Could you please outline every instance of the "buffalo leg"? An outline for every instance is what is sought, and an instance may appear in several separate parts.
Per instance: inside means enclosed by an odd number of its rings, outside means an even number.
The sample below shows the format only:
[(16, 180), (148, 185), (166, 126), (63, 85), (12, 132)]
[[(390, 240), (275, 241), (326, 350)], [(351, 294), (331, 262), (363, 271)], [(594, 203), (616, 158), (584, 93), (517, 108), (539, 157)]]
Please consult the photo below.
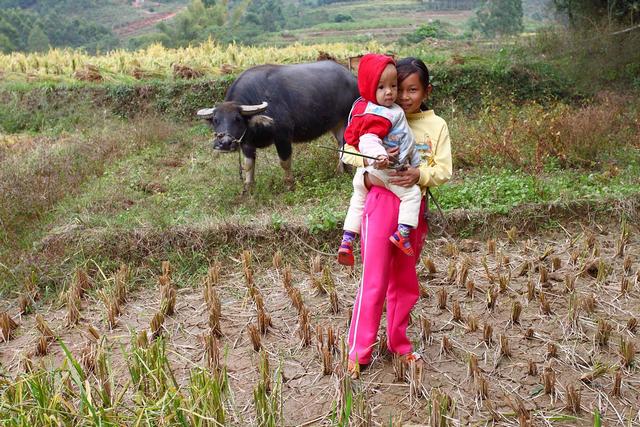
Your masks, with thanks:
[(244, 184), (243, 193), (251, 192), (255, 184), (255, 165), (256, 153), (254, 147), (250, 147), (242, 146), (243, 155), (244, 159), (243, 168), (245, 175), (245, 180)]
[(285, 176), (284, 179), (287, 189), (291, 190), (295, 190), (295, 184), (292, 171), (292, 158), (291, 156), (286, 160), (280, 160), (280, 164), (284, 171)]
[[(334, 127), (331, 131), (336, 140), (338, 144), (338, 148), (341, 149), (343, 148), (344, 140), (344, 133), (346, 129), (346, 123), (341, 123)], [(338, 154), (337, 171), (340, 174), (345, 172), (345, 170), (351, 170), (350, 165), (346, 165), (342, 162), (341, 158), (341, 154)]]
[(292, 149), (290, 140), (281, 141), (276, 141), (276, 148), (278, 155), (280, 159), (280, 164), (284, 171), (284, 179), (285, 185), (289, 190), (293, 190), (295, 186), (292, 169)]

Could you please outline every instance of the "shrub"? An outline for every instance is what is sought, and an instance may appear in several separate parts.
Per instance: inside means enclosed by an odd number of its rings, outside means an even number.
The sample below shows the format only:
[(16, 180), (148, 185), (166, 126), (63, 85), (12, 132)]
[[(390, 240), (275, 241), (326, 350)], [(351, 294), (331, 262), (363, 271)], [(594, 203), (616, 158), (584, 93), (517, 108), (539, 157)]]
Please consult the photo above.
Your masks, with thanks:
[(430, 23), (421, 25), (412, 33), (408, 34), (405, 38), (408, 43), (418, 43), (422, 41), (427, 38), (446, 38), (451, 37), (449, 33), (443, 29), (443, 23), (437, 20)]
[(352, 16), (348, 14), (347, 14), (340, 13), (336, 14), (334, 18), (334, 22), (340, 23), (341, 22), (352, 22), (354, 21)]
[(453, 147), (454, 163), (458, 167), (492, 166), (516, 168), (538, 173), (548, 167), (595, 169), (620, 160), (625, 146), (640, 148), (640, 127), (634, 119), (640, 105), (630, 97), (604, 93), (599, 96), (592, 105), (573, 107), (560, 103), (549, 109), (534, 103), (521, 107), (490, 106), (482, 110), (475, 121), (463, 116), (448, 121), (455, 141)]
[(605, 23), (599, 26), (595, 25), (588, 29), (563, 31), (556, 28), (550, 28), (539, 31), (535, 37), (530, 39), (529, 48), (525, 50), (524, 54), (530, 56), (540, 55), (544, 61), (555, 63), (581, 87), (586, 91), (596, 92), (612, 85), (623, 87), (632, 86), (634, 82), (640, 75), (640, 31), (634, 31), (627, 33), (614, 34), (616, 27), (611, 28)]
[(485, 0), (476, 13), (476, 18), (473, 25), (485, 35), (491, 37), (498, 35), (504, 35), (517, 34), (523, 30), (522, 18), (523, 18), (522, 0)]

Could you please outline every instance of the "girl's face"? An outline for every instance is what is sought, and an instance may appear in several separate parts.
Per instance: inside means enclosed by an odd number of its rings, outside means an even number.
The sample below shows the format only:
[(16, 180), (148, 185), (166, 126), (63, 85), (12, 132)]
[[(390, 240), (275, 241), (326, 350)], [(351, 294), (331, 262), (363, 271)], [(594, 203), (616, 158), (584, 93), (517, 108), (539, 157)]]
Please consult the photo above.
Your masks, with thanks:
[(410, 114), (420, 112), (421, 108), (421, 103), (428, 98), (431, 92), (431, 85), (425, 87), (420, 80), (418, 73), (413, 73), (406, 77), (403, 81), (399, 83), (397, 102), (402, 108), (404, 112)]

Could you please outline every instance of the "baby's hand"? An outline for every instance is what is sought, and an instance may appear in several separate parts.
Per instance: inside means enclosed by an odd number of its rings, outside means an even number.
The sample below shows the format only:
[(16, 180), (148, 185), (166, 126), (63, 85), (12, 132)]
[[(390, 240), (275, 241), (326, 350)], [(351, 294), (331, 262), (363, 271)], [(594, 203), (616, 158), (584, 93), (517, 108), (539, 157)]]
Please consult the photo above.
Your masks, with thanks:
[(388, 157), (391, 159), (396, 159), (399, 154), (400, 150), (398, 146), (394, 147), (389, 147), (386, 149)]
[(377, 157), (377, 160), (375, 160), (373, 165), (375, 169), (384, 169), (388, 168), (389, 164), (389, 158), (386, 156), (381, 155)]

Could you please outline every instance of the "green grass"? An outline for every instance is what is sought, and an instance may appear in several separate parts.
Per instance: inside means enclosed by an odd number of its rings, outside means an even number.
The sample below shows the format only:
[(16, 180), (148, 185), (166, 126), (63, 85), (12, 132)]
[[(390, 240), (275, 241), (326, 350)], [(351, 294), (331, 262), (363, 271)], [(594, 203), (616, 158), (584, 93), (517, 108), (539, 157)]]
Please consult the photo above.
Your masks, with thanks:
[(640, 194), (640, 168), (637, 162), (630, 165), (617, 176), (611, 178), (604, 173), (588, 173), (570, 170), (559, 170), (542, 174), (539, 176), (505, 169), (497, 170), (475, 171), (459, 175), (454, 181), (434, 191), (436, 197), (445, 210), (460, 208), (485, 211), (493, 213), (507, 213), (526, 203), (539, 203), (543, 204), (566, 203), (579, 200), (584, 201), (604, 200), (608, 198), (621, 199)]
[[(228, 221), (253, 222), (256, 215), (266, 215), (278, 222), (278, 216), (287, 219), (303, 216), (306, 211), (312, 217), (318, 205), (324, 211), (344, 205), (350, 185), (348, 177), (335, 175), (335, 165), (330, 154), (309, 145), (298, 145), (294, 154), (294, 173), (297, 179), (297, 188), (292, 192), (286, 191), (274, 147), (259, 151), (256, 170), (257, 180), (255, 190), (249, 198), (241, 196), (243, 186), (238, 174), (238, 157), (237, 153), (223, 154), (213, 152), (207, 139), (199, 136), (204, 130), (198, 124), (178, 138), (176, 142), (166, 141), (147, 147), (107, 168), (101, 177), (86, 184), (79, 195), (65, 199), (51, 214), (53, 223), (72, 218), (90, 227), (155, 227), (161, 229), (176, 226)], [(325, 137), (314, 144), (335, 145), (329, 137)]]
[[(182, 226), (196, 227), (225, 223), (266, 226), (277, 230), (288, 225), (305, 225), (312, 234), (338, 229), (341, 225), (351, 192), (351, 176), (335, 174), (335, 157), (314, 145), (332, 146), (334, 142), (329, 136), (309, 144), (296, 145), (294, 149), (294, 172), (297, 182), (295, 191), (286, 191), (274, 147), (258, 151), (255, 189), (251, 196), (241, 196), (242, 184), (238, 175), (238, 154), (221, 154), (212, 152), (202, 127), (197, 124), (173, 141), (159, 141), (107, 167), (102, 175), (84, 185), (79, 195), (66, 198), (49, 214), (50, 227), (80, 223), (89, 228), (132, 230), (143, 227), (164, 230)], [(459, 208), (505, 213), (524, 203), (562, 203), (577, 200), (594, 200), (608, 197), (624, 198), (640, 192), (640, 167), (637, 160), (633, 160), (615, 176), (609, 176), (607, 172), (598, 172), (552, 169), (539, 175), (506, 169), (479, 169), (468, 172), (458, 172), (453, 181), (434, 191), (446, 211)]]
[(342, 22), (338, 23), (334, 22), (329, 22), (317, 24), (307, 28), (299, 32), (314, 31), (343, 31), (367, 29), (386, 28), (405, 27), (409, 28), (414, 22), (408, 17), (397, 17), (391, 18), (387, 17), (385, 18), (379, 18), (355, 21), (353, 22)]
[[(129, 425), (206, 426), (224, 424), (226, 408), (231, 407), (226, 367), (219, 371), (209, 371), (197, 366), (190, 370), (188, 383), (180, 386), (173, 376), (173, 369), (167, 356), (166, 340), (161, 337), (150, 343), (137, 337), (133, 333), (131, 347), (126, 352), (128, 369), (123, 382), (110, 368), (110, 359), (114, 348), (104, 348), (106, 340), (98, 342), (97, 367), (95, 372), (91, 373), (73, 355), (63, 341), (58, 341), (66, 357), (61, 367), (48, 370), (36, 367), (15, 377), (15, 381), (0, 381), (0, 423), (4, 426), (28, 426), (87, 425), (106, 426)], [(125, 398), (127, 383), (133, 386), (134, 398)]]

